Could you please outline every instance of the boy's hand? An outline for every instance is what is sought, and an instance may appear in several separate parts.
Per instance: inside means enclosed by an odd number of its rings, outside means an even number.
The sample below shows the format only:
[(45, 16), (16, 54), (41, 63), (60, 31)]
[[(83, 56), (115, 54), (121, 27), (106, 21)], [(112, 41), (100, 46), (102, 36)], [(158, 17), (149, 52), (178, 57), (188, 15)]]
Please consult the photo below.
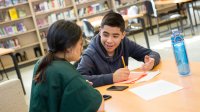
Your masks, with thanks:
[(150, 57), (151, 56), (146, 55), (144, 59), (144, 63), (141, 68), (143, 71), (148, 71), (152, 69), (153, 69), (154, 63), (155, 63), (155, 59)]
[(121, 68), (117, 70), (113, 73), (113, 81), (114, 83), (124, 81), (128, 79), (130, 72), (130, 71), (126, 66), (125, 68)]

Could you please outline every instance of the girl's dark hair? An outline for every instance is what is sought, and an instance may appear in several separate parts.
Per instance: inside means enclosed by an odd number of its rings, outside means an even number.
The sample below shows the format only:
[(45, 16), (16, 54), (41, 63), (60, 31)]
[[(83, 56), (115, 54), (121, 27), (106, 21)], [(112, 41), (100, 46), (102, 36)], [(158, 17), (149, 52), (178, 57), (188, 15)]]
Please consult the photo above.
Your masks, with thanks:
[(59, 20), (57, 21), (51, 25), (49, 29), (46, 37), (47, 39), (47, 43), (49, 48), (49, 52), (47, 54), (41, 61), (36, 72), (36, 77), (35, 75), (34, 80), (37, 82), (41, 82), (45, 80), (45, 71), (48, 65), (51, 64), (51, 63), (54, 58), (54, 54), (59, 51), (64, 52), (65, 52), (66, 49), (71, 47), (75, 45), (79, 40), (81, 38), (82, 32), (80, 27), (76, 24), (72, 22), (64, 20)]
[(105, 24), (106, 25), (113, 27), (119, 27), (120, 29), (120, 31), (124, 32), (125, 30), (125, 22), (123, 18), (120, 14), (113, 11), (111, 11), (107, 13), (103, 18), (101, 24), (101, 28), (103, 28)]

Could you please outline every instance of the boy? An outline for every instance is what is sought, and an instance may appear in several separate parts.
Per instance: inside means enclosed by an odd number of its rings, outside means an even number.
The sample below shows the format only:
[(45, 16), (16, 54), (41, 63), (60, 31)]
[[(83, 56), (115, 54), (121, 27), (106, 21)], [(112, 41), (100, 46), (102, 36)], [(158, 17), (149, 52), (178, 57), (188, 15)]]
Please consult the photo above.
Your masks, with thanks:
[(123, 65), (121, 56), (122, 57), (123, 55), (125, 62), (125, 64), (128, 65), (128, 57), (131, 57), (139, 61), (144, 61), (144, 65), (140, 68), (145, 71), (151, 70), (154, 66), (158, 65), (160, 60), (160, 56), (158, 53), (153, 51), (149, 49), (147, 49), (139, 45), (125, 37), (125, 23), (123, 18), (120, 14), (113, 12), (109, 12), (109, 13), (105, 15), (101, 23), (100, 31), (92, 40), (90, 44), (87, 48), (83, 54), (80, 62), (77, 69), (86, 79), (92, 82), (94, 87), (102, 86), (104, 85), (111, 84), (123, 81), (128, 79), (130, 72), (128, 68)]

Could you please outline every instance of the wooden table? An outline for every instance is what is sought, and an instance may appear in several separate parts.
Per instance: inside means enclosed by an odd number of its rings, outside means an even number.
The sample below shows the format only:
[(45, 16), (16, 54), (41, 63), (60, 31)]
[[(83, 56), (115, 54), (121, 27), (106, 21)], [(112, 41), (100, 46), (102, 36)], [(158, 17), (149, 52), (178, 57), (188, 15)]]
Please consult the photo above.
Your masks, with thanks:
[[(142, 12), (142, 13), (132, 16), (128, 15), (122, 15), (124, 19), (126, 26), (127, 28), (128, 20), (131, 19), (138, 19), (141, 23), (142, 28), (144, 33), (145, 40), (147, 45), (147, 48), (150, 48), (148, 37), (146, 30), (145, 23), (143, 18), (145, 14), (145, 13)], [(98, 30), (101, 24), (101, 22), (103, 18), (103, 16), (96, 16), (96, 17), (88, 19), (88, 20), (92, 25), (94, 28)], [(81, 21), (79, 21), (76, 23), (80, 26), (83, 26)]]
[(192, 21), (191, 14), (189, 8), (189, 3), (186, 2), (190, 2), (193, 0), (159, 0), (154, 2), (156, 3), (154, 4), (159, 5), (163, 5), (175, 3), (177, 4), (182, 3), (186, 3), (186, 6), (189, 18), (190, 22), (190, 26), (192, 34), (192, 35), (196, 34), (194, 33), (194, 29)]
[[(197, 112), (199, 111), (200, 103), (199, 104), (200, 98), (200, 88), (199, 90), (200, 82), (200, 72), (199, 65), (200, 67), (200, 62), (190, 62), (191, 71), (191, 75), (189, 76), (183, 77), (178, 74), (178, 72), (175, 61), (173, 60), (165, 60), (160, 63), (155, 69), (155, 70), (160, 69), (160, 74), (154, 78), (149, 81), (135, 84), (112, 84), (115, 85), (127, 85), (130, 87), (129, 88), (123, 91), (108, 91), (105, 89), (111, 86), (111, 85), (96, 88), (103, 94), (107, 94), (112, 96), (112, 98), (106, 101), (105, 102), (105, 108), (106, 112)], [(151, 82), (157, 81), (158, 80), (165, 80), (170, 82), (181, 86), (185, 88), (178, 91), (162, 96), (156, 98), (148, 101), (146, 101), (141, 98), (128, 90), (132, 88), (150, 83)]]
[(13, 49), (0, 48), (0, 56), (6, 55), (10, 55), (13, 61), (14, 65), (17, 75), (18, 79), (20, 79), (24, 94), (26, 94), (26, 91), (25, 91), (22, 79), (21, 74), (19, 70), (18, 63), (17, 65), (16, 57), (12, 54), (16, 51)]

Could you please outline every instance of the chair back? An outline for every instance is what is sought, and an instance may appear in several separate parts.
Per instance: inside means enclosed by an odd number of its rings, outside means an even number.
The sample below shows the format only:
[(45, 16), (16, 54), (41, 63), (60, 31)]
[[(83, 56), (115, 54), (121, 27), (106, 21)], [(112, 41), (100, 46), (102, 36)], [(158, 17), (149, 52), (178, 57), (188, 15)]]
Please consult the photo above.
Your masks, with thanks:
[(157, 17), (157, 12), (156, 7), (154, 1), (155, 0), (151, 0), (149, 1), (145, 1), (144, 4), (146, 8), (147, 13), (148, 15), (152, 15), (152, 13), (154, 17)]
[[(130, 6), (132, 7), (128, 8), (127, 15), (134, 16), (138, 14), (139, 12), (139, 8), (138, 7), (134, 5), (135, 6)], [(128, 22), (129, 24), (134, 23), (138, 23), (138, 19), (129, 19)]]
[(12, 80), (8, 80), (0, 83), (0, 112), (28, 112), (28, 107), (25, 101), (25, 99), (21, 84), (19, 80), (20, 79), (10, 79)]
[(83, 24), (83, 31), (85, 36), (90, 39), (95, 36), (95, 32), (94, 28), (91, 24), (87, 19), (84, 19), (82, 20)]

